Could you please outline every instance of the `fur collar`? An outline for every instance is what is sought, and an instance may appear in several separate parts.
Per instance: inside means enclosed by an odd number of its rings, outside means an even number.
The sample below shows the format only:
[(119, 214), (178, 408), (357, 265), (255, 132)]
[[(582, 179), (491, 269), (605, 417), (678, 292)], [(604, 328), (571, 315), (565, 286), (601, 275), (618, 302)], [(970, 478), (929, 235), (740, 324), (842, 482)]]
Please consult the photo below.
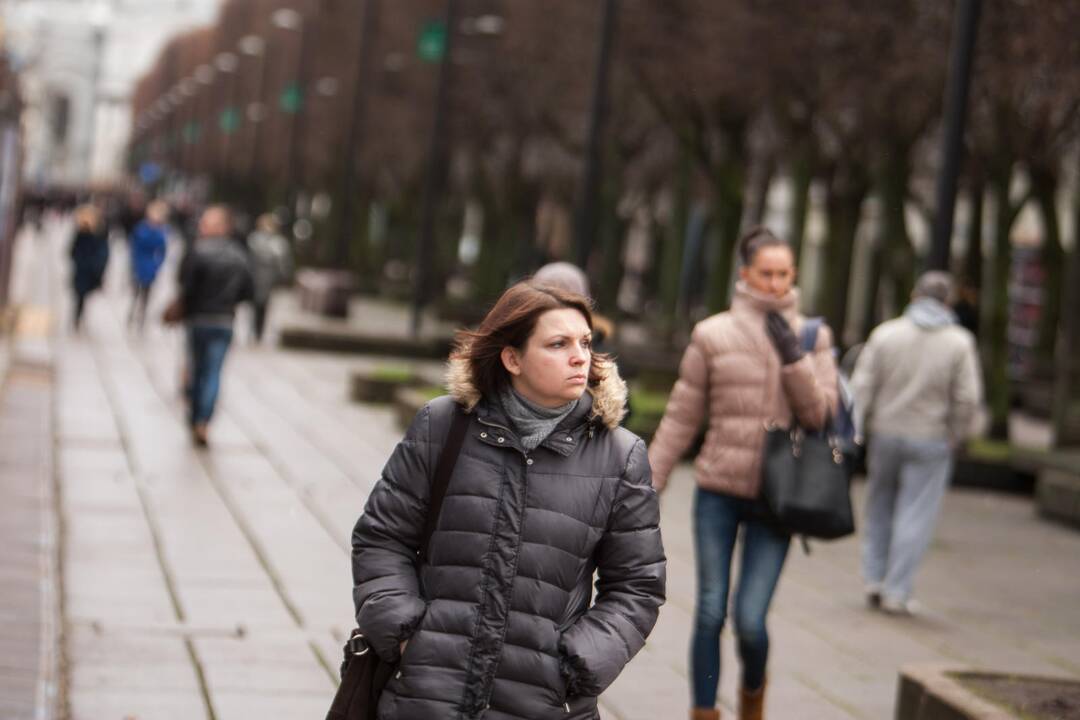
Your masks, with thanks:
[[(627, 387), (614, 362), (610, 362), (606, 369), (606, 377), (595, 386), (587, 389), (592, 396), (592, 416), (598, 419), (607, 427), (613, 430), (618, 427), (626, 413)], [(446, 384), (448, 393), (470, 413), (482, 398), (482, 393), (473, 380), (467, 361), (460, 358), (451, 358), (447, 363)]]

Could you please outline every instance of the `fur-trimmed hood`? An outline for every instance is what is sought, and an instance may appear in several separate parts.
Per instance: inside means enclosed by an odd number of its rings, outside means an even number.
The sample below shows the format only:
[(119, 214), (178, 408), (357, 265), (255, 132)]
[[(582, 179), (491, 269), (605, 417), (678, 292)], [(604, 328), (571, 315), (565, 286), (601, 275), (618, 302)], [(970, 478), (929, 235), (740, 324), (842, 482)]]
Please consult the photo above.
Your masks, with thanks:
[[(599, 419), (608, 429), (615, 430), (625, 417), (628, 392), (626, 383), (619, 374), (617, 366), (612, 360), (605, 367), (605, 377), (594, 386), (590, 386), (587, 391), (592, 397), (592, 417)], [(482, 398), (482, 393), (472, 376), (467, 360), (460, 358), (451, 358), (447, 363), (446, 380), (447, 392), (470, 413)]]

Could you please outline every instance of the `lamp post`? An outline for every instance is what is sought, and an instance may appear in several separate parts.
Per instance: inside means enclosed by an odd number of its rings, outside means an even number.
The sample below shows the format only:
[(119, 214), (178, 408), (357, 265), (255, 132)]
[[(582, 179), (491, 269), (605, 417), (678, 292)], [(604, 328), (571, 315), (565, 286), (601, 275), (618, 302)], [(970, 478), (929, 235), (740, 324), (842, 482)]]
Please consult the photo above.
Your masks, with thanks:
[(208, 64), (203, 64), (196, 68), (195, 78), (199, 86), (199, 96), (197, 100), (196, 114), (197, 118), (193, 141), (193, 170), (196, 174), (203, 170), (202, 163), (204, 152), (200, 149), (206, 147), (202, 141), (212, 108), (212, 100), (209, 96), (209, 86), (213, 84), (215, 72), (212, 66)]
[(184, 116), (184, 121), (181, 127), (181, 147), (180, 162), (185, 173), (193, 171), (193, 164), (194, 128), (196, 120), (196, 103), (193, 99), (198, 89), (198, 81), (193, 77), (187, 77), (180, 81), (180, 89), (185, 101), (186, 112)]
[(353, 99), (343, 161), (341, 197), (342, 208), (340, 226), (334, 254), (335, 266), (343, 269), (348, 263), (348, 249), (354, 222), (354, 205), (357, 153), (363, 146), (366, 121), (366, 99), (371, 76), (372, 37), (377, 18), (377, 0), (364, 0), (361, 14)]
[(247, 35), (240, 40), (239, 50), (245, 56), (257, 59), (260, 63), (256, 75), (256, 83), (252, 98), (246, 106), (245, 115), (251, 127), (251, 142), (249, 148), (249, 158), (247, 170), (247, 190), (245, 199), (248, 204), (248, 210), (253, 214), (258, 211), (256, 194), (258, 163), (262, 127), (266, 114), (263, 98), (267, 75), (268, 64), (266, 54), (266, 41), (257, 35)]
[(293, 81), (290, 87), (286, 88), (281, 97), (281, 108), (292, 114), (286, 157), (285, 179), (288, 187), (288, 199), (290, 220), (295, 220), (298, 185), (296, 176), (300, 166), (300, 148), (303, 129), (302, 124), (305, 99), (303, 85), (306, 71), (308, 38), (307, 27), (308, 23), (302, 14), (292, 8), (283, 8), (274, 12), (271, 19), (275, 27), (284, 30), (297, 32), (299, 37), (296, 63)]
[(949, 72), (946, 89), (945, 108), (945, 124), (942, 149), (942, 167), (938, 180), (936, 194), (936, 211), (933, 227), (929, 264), (930, 269), (949, 270), (955, 203), (963, 141), (963, 136), (980, 7), (980, 0), (958, 0), (954, 19)]
[(228, 77), (226, 92), (225, 108), (219, 116), (218, 121), (222, 136), (222, 151), (220, 166), (225, 177), (229, 177), (229, 159), (231, 147), (231, 137), (238, 127), (239, 120), (235, 109), (236, 97), (238, 58), (233, 52), (223, 52), (216, 55), (214, 64), (217, 70)]
[(411, 325), (413, 337), (420, 335), (422, 311), (426, 303), (430, 277), (429, 268), (434, 232), (434, 218), (445, 179), (447, 150), (446, 129), (451, 77), (453, 40), (457, 14), (457, 0), (446, 0), (444, 21), (445, 39), (438, 75), (433, 121), (428, 144), (428, 161), (425, 177), (422, 202), (420, 226), (415, 254), (414, 291)]
[(576, 241), (579, 265), (587, 271), (589, 258), (597, 226), (597, 208), (600, 184), (602, 179), (602, 137), (608, 109), (608, 80), (611, 51), (618, 8), (617, 0), (604, 0), (603, 13), (599, 37), (589, 120), (586, 153), (576, 231)]

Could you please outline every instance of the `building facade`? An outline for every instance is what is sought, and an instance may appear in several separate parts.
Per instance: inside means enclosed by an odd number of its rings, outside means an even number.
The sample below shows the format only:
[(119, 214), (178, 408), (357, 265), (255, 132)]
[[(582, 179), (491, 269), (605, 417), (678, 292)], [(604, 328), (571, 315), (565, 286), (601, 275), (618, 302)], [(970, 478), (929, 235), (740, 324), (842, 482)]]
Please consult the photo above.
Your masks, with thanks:
[(138, 77), (148, 69), (166, 39), (179, 32), (213, 22), (222, 0), (0, 0), (0, 17), (3, 23), (3, 47), (22, 77), (22, 91), (26, 106), (24, 113), (25, 145), (24, 179), (31, 187), (60, 184), (80, 186), (115, 182), (123, 176), (124, 153), (131, 131), (130, 93)]

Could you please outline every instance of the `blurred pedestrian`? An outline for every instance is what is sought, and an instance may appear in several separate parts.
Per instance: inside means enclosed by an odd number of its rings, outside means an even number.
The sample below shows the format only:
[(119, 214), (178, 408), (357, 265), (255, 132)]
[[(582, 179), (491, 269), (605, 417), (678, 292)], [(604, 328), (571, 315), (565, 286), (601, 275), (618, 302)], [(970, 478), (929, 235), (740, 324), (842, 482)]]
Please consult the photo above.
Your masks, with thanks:
[[(550, 285), (591, 298), (589, 283), (586, 273), (576, 265), (565, 261), (559, 261), (546, 264), (536, 271), (532, 279), (541, 284)], [(605, 352), (614, 335), (614, 324), (610, 319), (593, 310), (593, 348), (595, 352)]]
[(133, 297), (128, 318), (128, 325), (135, 325), (140, 331), (144, 327), (147, 304), (153, 284), (165, 259), (167, 248), (167, 233), (168, 205), (164, 202), (159, 200), (151, 203), (147, 208), (146, 217), (136, 225), (131, 234), (129, 243), (131, 259), (133, 286)]
[[(449, 363), (449, 396), (436, 399), (421, 410), (384, 469), (355, 528), (352, 538), (354, 589), (358, 626), (374, 651), (388, 662), (399, 662), (397, 674), (382, 694), (379, 711), (411, 718), (475, 717), (596, 719), (598, 697), (646, 642), (665, 597), (665, 558), (658, 525), (659, 511), (643, 441), (619, 426), (626, 390), (612, 361), (590, 351), (591, 315), (586, 297), (524, 281), (506, 290), (475, 332), (463, 332)], [(436, 466), (450, 471), (441, 513), (427, 518)], [(447, 467), (443, 449), (455, 427), (460, 444)], [(420, 547), (426, 522), (434, 533), (427, 547)], [(592, 599), (594, 572), (600, 592)]]
[(270, 302), (274, 287), (289, 278), (292, 272), (292, 258), (288, 240), (280, 233), (278, 219), (272, 214), (268, 213), (260, 216), (256, 222), (256, 228), (246, 239), (251, 262), (254, 282), (253, 318), (253, 331), (256, 341), (260, 341), (263, 335)]
[(71, 247), (70, 253), (73, 263), (73, 288), (75, 300), (73, 323), (75, 330), (80, 329), (83, 314), (87, 297), (102, 286), (103, 280), (109, 257), (109, 247), (107, 233), (102, 221), (101, 213), (95, 206), (87, 204), (79, 207), (75, 213), (75, 224), (76, 230)]
[(717, 720), (720, 712), (715, 708), (721, 667), (720, 636), (726, 620), (736, 540), (742, 527), (742, 558), (734, 605), (735, 632), (742, 669), (738, 717), (743, 720), (761, 719), (763, 712), (769, 642), (765, 619), (788, 552), (790, 535), (770, 522), (768, 510), (760, 496), (765, 435), (767, 426), (788, 426), (794, 421), (807, 430), (823, 429), (837, 404), (837, 378), (831, 330), (821, 325), (812, 352), (804, 355), (800, 335), (806, 320), (798, 311), (795, 258), (790, 246), (766, 229), (756, 227), (739, 240), (741, 270), (730, 310), (698, 322), (680, 364), (679, 376), (649, 450), (654, 486), (662, 492), (674, 467), (693, 442), (703, 422), (707, 423), (705, 441), (696, 462), (697, 487), (693, 513), (697, 567), (697, 600), (691, 648), (692, 719)]
[(219, 391), (222, 367), (232, 339), (235, 310), (238, 303), (251, 300), (253, 296), (253, 282), (247, 259), (242, 248), (230, 239), (230, 217), (228, 207), (215, 205), (206, 209), (201, 216), (198, 228), (199, 236), (190, 252), (183, 259), (179, 273), (180, 296), (177, 310), (171, 314), (182, 316), (187, 328), (189, 381), (190, 425), (194, 442), (201, 447), (207, 445), (208, 429)]
[(852, 383), (859, 418), (856, 425), (868, 435), (868, 479), (862, 553), (862, 567), (868, 604), (893, 613), (910, 614), (916, 608), (911, 600), (916, 571), (931, 541), (940, 507), (951, 476), (954, 451), (970, 436), (981, 395), (981, 378), (973, 334), (960, 326), (948, 303), (952, 294), (952, 279), (947, 273), (934, 271), (920, 276), (905, 314), (874, 329), (858, 358)]
[(957, 299), (952, 308), (956, 315), (958, 324), (969, 331), (977, 340), (979, 333), (979, 288), (970, 282), (965, 282), (960, 285)]

